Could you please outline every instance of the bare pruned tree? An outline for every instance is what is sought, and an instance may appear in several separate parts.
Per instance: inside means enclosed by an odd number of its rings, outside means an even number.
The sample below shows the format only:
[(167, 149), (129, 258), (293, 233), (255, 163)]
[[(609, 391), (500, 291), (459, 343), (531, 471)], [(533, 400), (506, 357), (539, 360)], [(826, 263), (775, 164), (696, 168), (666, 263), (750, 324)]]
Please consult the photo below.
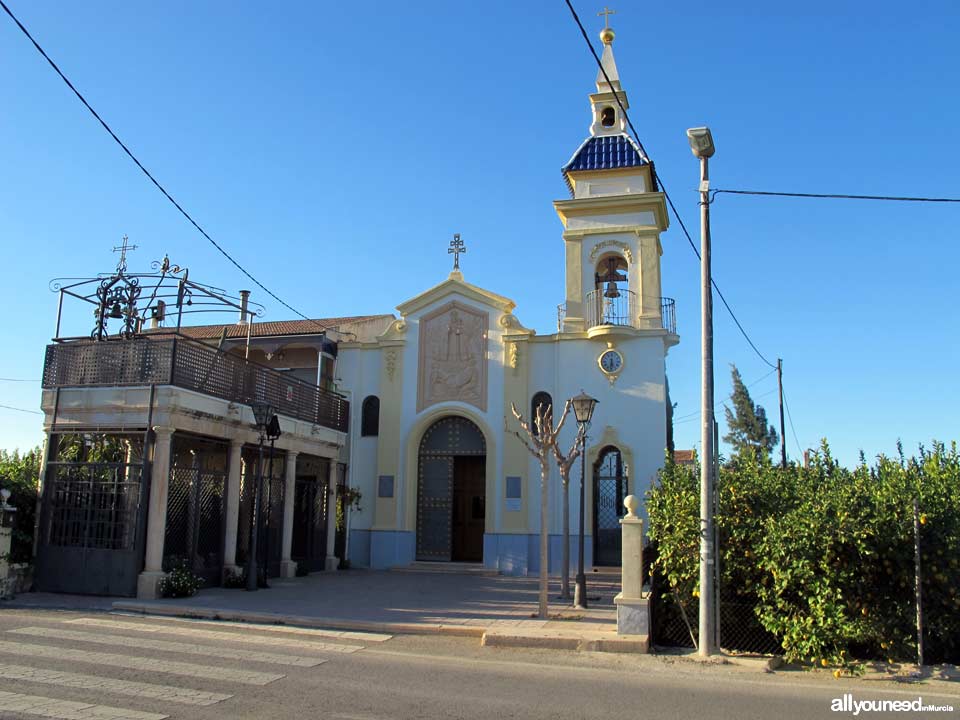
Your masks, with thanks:
[[(582, 426), (576, 434), (572, 445), (567, 454), (563, 454), (555, 441), (552, 445), (552, 449), (561, 478), (563, 527), (562, 556), (561, 595), (562, 599), (570, 599), (569, 569), (570, 565), (570, 516), (569, 481), (571, 468), (581, 452), (582, 438)], [(571, 401), (567, 400), (564, 412), (564, 418), (568, 411)]]
[(548, 484), (551, 454), (556, 438), (564, 423), (569, 411), (569, 402), (565, 407), (557, 427), (553, 426), (552, 405), (539, 404), (535, 411), (532, 428), (517, 409), (515, 404), (511, 403), (512, 412), (523, 431), (523, 435), (515, 430), (514, 435), (519, 439), (540, 464), (541, 474), (540, 539), (539, 606), (538, 616), (545, 620), (548, 616)]

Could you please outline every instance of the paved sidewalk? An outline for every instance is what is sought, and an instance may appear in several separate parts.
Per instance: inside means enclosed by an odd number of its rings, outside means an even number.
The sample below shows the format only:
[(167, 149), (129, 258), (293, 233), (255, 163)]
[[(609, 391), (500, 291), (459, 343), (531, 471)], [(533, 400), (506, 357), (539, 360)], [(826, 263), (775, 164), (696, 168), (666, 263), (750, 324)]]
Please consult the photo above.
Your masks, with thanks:
[(485, 644), (535, 646), (568, 649), (601, 649), (597, 644), (620, 644), (623, 651), (629, 649), (616, 634), (615, 607), (611, 600), (619, 588), (619, 574), (592, 574), (588, 578), (590, 608), (585, 611), (572, 608), (570, 602), (559, 599), (559, 579), (551, 578), (550, 620), (537, 619), (538, 579), (462, 574), (349, 570), (290, 579), (272, 579), (270, 588), (251, 593), (240, 589), (209, 588), (191, 598), (148, 601), (116, 599), (113, 609), (156, 614), (177, 615), (386, 632), (437, 633), (484, 637)]

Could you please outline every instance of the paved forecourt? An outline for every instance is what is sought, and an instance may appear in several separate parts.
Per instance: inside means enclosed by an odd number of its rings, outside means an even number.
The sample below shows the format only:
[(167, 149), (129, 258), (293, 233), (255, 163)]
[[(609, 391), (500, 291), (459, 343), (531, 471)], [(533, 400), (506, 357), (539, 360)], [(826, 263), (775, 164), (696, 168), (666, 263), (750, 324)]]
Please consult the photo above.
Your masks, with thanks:
[(170, 717), (197, 717), (202, 708), (242, 701), (236, 694), (285, 680), (285, 667), (307, 673), (322, 672), (325, 663), (362, 651), (367, 645), (388, 641), (391, 635), (263, 625), (105, 615), (56, 617), (31, 614), (8, 618), (0, 638), (0, 718), (40, 717), (67, 720), (159, 720)]

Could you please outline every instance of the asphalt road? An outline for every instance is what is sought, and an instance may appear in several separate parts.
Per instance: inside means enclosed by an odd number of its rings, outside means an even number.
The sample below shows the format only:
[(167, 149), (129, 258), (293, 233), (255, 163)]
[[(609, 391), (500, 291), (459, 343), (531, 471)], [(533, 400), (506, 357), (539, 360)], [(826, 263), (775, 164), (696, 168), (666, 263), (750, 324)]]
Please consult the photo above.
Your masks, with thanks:
[(97, 612), (0, 610), (0, 718), (69, 718), (73, 720), (159, 720), (163, 718), (278, 718), (352, 720), (427, 718), (658, 718), (852, 718), (853, 712), (831, 712), (831, 701), (849, 692), (858, 700), (914, 700), (919, 694), (926, 703), (954, 705), (954, 713), (860, 713), (869, 716), (949, 718), (960, 716), (960, 686), (904, 687), (888, 683), (840, 680), (813, 673), (764, 673), (757, 669), (712, 667), (661, 657), (482, 648), (474, 638), (387, 636), (125, 616)]

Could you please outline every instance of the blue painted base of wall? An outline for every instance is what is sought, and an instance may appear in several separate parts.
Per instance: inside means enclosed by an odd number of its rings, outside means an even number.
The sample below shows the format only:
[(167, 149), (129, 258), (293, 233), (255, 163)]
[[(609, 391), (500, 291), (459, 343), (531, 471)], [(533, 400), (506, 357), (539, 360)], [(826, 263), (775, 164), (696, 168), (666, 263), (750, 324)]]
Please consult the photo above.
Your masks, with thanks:
[[(384, 531), (351, 529), (349, 555), (352, 566), (379, 569), (408, 565), (416, 560), (416, 541), (414, 532), (404, 531)], [(535, 575), (539, 573), (539, 534), (485, 534), (483, 552), (484, 566), (499, 571), (502, 575), (519, 576)], [(562, 535), (549, 535), (549, 574), (559, 576), (562, 566)], [(577, 567), (578, 536), (570, 536), (570, 576), (575, 575)], [(588, 535), (585, 539), (585, 569), (589, 572), (592, 568), (592, 537)]]
[[(505, 575), (533, 575), (539, 573), (540, 568), (539, 545), (540, 539), (538, 534), (484, 534), (484, 566), (498, 570)], [(550, 535), (548, 541), (548, 573), (553, 574), (560, 574), (562, 566), (562, 535)], [(578, 537), (570, 537), (570, 574), (575, 574), (577, 566)], [(592, 536), (586, 536), (584, 540), (585, 569), (589, 571), (592, 567)]]
[(351, 529), (349, 539), (348, 556), (352, 567), (359, 567), (366, 568), (370, 567), (370, 531), (365, 529), (361, 530), (355, 529)]
[(385, 569), (393, 567), (410, 565), (415, 559), (415, 533), (408, 531), (388, 531), (372, 530), (368, 532), (370, 537), (369, 568), (374, 569)]

